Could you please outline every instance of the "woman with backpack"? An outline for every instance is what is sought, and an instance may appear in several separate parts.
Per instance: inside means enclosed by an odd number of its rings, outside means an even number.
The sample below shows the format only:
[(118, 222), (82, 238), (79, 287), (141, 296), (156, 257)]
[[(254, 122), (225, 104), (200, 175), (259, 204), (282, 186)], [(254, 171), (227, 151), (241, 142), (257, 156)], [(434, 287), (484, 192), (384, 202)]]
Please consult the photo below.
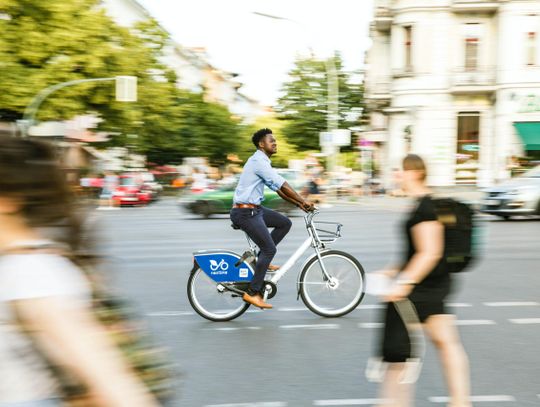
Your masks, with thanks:
[(450, 398), (449, 407), (470, 407), (469, 363), (455, 324), (455, 317), (447, 310), (446, 299), (451, 290), (451, 276), (444, 256), (445, 248), (445, 228), (438, 219), (435, 202), (426, 183), (427, 172), (424, 161), (418, 155), (410, 154), (403, 159), (403, 170), (400, 175), (401, 188), (407, 195), (416, 199), (416, 206), (409, 214), (403, 228), (403, 237), (406, 244), (405, 258), (402, 266), (395, 269), (384, 270), (380, 272), (394, 280), (384, 298), (386, 305), (384, 330), (380, 352), (387, 367), (381, 389), (381, 398), (385, 400), (379, 407), (402, 407), (411, 406), (413, 397), (412, 380), (407, 380), (407, 361), (412, 359), (411, 349), (414, 345), (414, 339), (411, 334), (420, 321), (424, 331), (437, 349), (446, 380)]
[[(67, 375), (86, 390), (87, 397), (79, 402), (86, 406), (109, 407), (153, 407), (159, 404), (136, 374), (91, 310), (92, 290), (84, 272), (64, 255), (64, 251), (72, 254), (79, 251), (81, 239), (80, 229), (74, 213), (69, 189), (52, 149), (46, 144), (26, 139), (0, 137), (0, 407), (54, 407), (62, 405)], [(63, 246), (47, 238), (51, 233), (43, 232), (52, 226), (68, 245)]]

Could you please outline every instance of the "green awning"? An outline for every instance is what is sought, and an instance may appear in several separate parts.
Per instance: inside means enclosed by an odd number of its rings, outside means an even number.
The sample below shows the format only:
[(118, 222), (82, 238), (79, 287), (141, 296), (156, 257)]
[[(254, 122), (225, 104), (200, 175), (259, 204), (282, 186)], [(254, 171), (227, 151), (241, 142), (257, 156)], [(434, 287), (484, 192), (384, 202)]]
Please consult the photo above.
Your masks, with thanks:
[(519, 135), (523, 141), (524, 145), (524, 149), (528, 151), (534, 150), (539, 151), (540, 149), (540, 122), (515, 122), (514, 125)]

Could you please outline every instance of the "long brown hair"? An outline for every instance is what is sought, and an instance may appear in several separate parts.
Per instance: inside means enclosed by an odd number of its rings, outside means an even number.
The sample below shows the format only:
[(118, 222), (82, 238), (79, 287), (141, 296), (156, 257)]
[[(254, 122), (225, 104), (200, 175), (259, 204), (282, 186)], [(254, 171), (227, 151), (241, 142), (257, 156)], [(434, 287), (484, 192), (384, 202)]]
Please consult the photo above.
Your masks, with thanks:
[(421, 180), (425, 180), (427, 176), (427, 171), (425, 163), (423, 159), (419, 156), (415, 154), (408, 154), (403, 160), (403, 171), (411, 171), (409, 170), (417, 171), (421, 171), (422, 173)]
[(32, 139), (24, 139), (7, 136), (0, 136), (0, 196), (14, 198), (21, 202), (20, 213), (30, 227), (39, 228), (58, 227), (60, 231), (60, 240), (68, 244), (74, 252), (78, 251), (80, 242), (81, 228), (75, 210), (73, 197), (60, 166), (54, 149), (50, 144)]

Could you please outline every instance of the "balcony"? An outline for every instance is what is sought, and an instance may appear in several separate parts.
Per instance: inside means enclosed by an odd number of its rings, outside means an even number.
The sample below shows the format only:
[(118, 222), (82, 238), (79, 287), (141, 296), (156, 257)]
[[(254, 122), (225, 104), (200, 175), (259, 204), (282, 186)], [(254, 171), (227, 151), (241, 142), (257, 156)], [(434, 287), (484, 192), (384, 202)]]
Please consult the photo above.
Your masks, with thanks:
[(451, 75), (451, 93), (456, 94), (486, 94), (493, 93), (496, 87), (495, 74), (495, 70), (494, 66), (489, 68), (480, 68), (473, 70), (462, 68), (454, 70)]
[(381, 108), (385, 107), (389, 105), (392, 97), (391, 94), (391, 86), (389, 78), (383, 78), (375, 81), (366, 83), (366, 98), (369, 104), (373, 108)]
[(499, 0), (453, 0), (451, 8), (456, 13), (494, 13), (498, 10), (499, 6)]
[(392, 77), (396, 79), (399, 78), (410, 78), (414, 76), (415, 75), (414, 70), (412, 66), (404, 66), (404, 67), (392, 69)]
[(375, 9), (375, 16), (374, 21), (376, 30), (386, 32), (390, 30), (392, 24), (393, 18), (389, 0), (379, 1)]

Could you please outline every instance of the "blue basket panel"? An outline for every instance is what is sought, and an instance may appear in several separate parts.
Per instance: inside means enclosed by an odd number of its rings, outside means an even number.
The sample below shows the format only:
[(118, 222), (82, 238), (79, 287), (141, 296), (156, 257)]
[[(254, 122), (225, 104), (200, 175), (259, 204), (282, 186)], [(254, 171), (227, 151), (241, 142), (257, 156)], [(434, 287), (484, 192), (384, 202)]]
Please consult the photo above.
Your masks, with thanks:
[(254, 273), (250, 265), (243, 261), (237, 268), (235, 264), (240, 258), (238, 255), (224, 252), (216, 252), (214, 253), (209, 253), (195, 254), (194, 256), (200, 268), (212, 279), (217, 282), (250, 282)]

